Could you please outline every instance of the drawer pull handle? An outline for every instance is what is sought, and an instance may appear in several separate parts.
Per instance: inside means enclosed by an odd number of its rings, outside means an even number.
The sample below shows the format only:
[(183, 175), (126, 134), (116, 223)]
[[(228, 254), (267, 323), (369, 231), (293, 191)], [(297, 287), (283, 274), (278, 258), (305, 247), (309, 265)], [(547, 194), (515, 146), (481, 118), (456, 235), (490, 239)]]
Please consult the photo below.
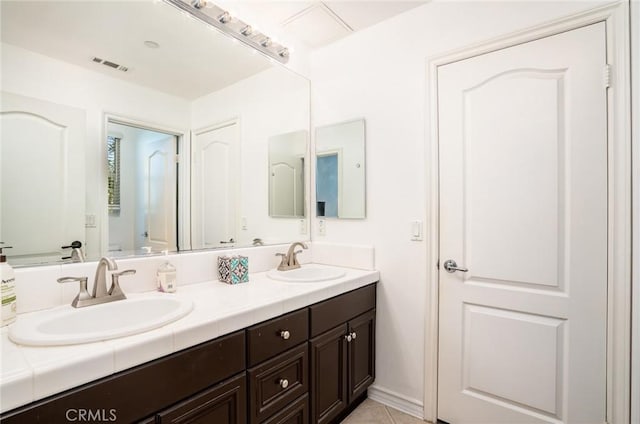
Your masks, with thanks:
[(290, 332), (286, 330), (280, 332), (280, 336), (282, 339), (287, 340), (290, 338)]
[(352, 340), (352, 335), (351, 333), (349, 334), (344, 336), (344, 337), (347, 342), (351, 342)]
[(279, 382), (279, 384), (282, 389), (286, 389), (289, 385), (289, 383), (287, 379), (280, 379)]
[(352, 340), (355, 340), (357, 336), (357, 334), (355, 331), (351, 333)]

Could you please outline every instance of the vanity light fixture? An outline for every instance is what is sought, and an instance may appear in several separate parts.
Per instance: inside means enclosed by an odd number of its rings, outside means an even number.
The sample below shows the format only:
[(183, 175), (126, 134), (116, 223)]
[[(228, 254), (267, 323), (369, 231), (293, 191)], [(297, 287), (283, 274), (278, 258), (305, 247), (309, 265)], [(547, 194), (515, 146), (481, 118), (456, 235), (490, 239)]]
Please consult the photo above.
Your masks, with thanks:
[(190, 4), (195, 8), (197, 9), (201, 9), (207, 6), (207, 1), (205, 0), (192, 0)]
[(261, 41), (260, 45), (266, 48), (267, 47), (271, 46), (272, 42), (270, 38), (268, 36)]
[(229, 23), (231, 21), (231, 17), (229, 13), (230, 12), (225, 11), (217, 17), (217, 19), (220, 23), (225, 24)]
[(275, 42), (268, 36), (255, 29), (250, 25), (235, 17), (231, 16), (229, 12), (206, 0), (163, 0), (167, 3), (228, 35), (262, 53), (282, 63), (287, 63), (290, 56), (290, 52), (288, 48), (280, 44)]

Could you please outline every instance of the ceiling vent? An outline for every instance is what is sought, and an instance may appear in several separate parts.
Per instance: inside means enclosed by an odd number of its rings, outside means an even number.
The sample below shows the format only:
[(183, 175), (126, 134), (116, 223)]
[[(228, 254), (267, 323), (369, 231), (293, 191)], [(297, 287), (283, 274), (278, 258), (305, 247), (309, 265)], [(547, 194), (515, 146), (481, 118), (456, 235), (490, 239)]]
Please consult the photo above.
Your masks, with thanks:
[(127, 72), (129, 69), (128, 67), (106, 60), (97, 57), (93, 57), (92, 60), (93, 62), (98, 63), (104, 65), (113, 69), (119, 70), (123, 72)]

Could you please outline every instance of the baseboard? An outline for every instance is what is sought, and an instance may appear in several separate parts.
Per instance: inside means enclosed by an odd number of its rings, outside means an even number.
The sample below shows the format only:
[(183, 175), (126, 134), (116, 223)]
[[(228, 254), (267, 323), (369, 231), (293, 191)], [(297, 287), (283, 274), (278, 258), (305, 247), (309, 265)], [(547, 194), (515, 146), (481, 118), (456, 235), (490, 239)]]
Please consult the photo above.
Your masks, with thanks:
[(424, 407), (422, 402), (416, 399), (411, 399), (390, 390), (375, 385), (368, 388), (368, 398), (395, 409), (415, 417), (422, 419), (424, 419)]

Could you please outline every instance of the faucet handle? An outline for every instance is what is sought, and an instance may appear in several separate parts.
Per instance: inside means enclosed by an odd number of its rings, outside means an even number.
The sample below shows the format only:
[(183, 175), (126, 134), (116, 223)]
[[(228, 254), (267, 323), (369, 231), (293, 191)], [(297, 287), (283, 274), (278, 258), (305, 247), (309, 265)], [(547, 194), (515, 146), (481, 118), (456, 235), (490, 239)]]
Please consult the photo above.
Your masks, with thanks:
[(276, 253), (275, 256), (277, 256), (281, 257), (281, 261), (278, 267), (279, 270), (285, 270), (288, 264), (288, 259), (286, 254), (282, 253)]
[(85, 301), (90, 299), (93, 297), (88, 293), (87, 286), (87, 277), (64, 277), (56, 279), (59, 284), (60, 283), (79, 282), (79, 292), (73, 301), (72, 304), (73, 307), (77, 307), (79, 301)]
[(119, 299), (127, 299), (123, 292), (119, 284), (119, 277), (126, 275), (134, 275), (136, 272), (136, 270), (130, 269), (118, 272), (114, 272), (111, 274), (112, 278), (112, 284), (110, 289), (108, 293), (111, 298), (116, 297)]

